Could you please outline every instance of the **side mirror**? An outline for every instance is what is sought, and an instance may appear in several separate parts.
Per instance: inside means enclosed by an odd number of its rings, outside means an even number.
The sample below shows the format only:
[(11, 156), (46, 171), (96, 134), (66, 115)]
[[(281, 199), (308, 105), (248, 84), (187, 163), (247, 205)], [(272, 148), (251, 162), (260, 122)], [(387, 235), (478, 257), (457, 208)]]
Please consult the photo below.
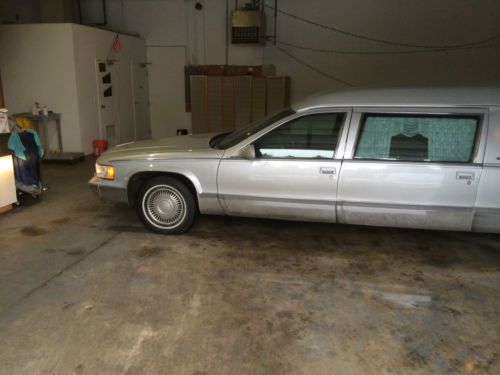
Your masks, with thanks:
[(243, 147), (243, 148), (239, 150), (239, 156), (240, 156), (248, 160), (252, 160), (256, 159), (256, 155), (255, 148), (253, 144), (250, 144)]

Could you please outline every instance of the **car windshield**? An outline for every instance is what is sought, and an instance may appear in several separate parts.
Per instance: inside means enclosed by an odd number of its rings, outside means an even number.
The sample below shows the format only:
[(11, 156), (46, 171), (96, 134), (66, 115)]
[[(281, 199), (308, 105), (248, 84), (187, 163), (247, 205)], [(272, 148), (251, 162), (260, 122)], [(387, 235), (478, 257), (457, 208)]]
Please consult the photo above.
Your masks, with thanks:
[(221, 149), (227, 149), (239, 143), (250, 136), (256, 133), (270, 125), (278, 121), (295, 113), (290, 107), (288, 107), (263, 119), (257, 121), (251, 124), (245, 128), (238, 130), (228, 134), (221, 138), (219, 142), (215, 142), (214, 147)]

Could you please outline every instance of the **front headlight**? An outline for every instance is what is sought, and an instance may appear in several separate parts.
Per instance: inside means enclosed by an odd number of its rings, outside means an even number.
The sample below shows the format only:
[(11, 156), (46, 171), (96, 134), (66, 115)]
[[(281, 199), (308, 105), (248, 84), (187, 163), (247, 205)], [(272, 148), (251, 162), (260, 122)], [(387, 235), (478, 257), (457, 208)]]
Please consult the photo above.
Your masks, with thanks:
[(103, 179), (114, 180), (115, 176), (115, 174), (114, 167), (110, 165), (102, 165), (96, 164), (96, 176)]

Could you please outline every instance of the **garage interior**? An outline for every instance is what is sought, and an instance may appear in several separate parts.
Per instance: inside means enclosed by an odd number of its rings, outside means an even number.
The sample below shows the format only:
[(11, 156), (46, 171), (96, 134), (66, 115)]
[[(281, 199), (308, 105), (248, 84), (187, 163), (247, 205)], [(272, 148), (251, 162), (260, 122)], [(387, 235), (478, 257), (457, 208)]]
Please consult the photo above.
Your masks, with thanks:
[(148, 232), (128, 205), (101, 200), (87, 188), (97, 156), (106, 147), (140, 140), (234, 131), (317, 92), (377, 87), (500, 86), (500, 1), (475, 2), (450, 0), (406, 3), (367, 0), (265, 1), (205, 0), (0, 0), (0, 108), (6, 108), (11, 125), (37, 129), (45, 151), (39, 167), (43, 188), (36, 194), (20, 194), (6, 182), (14, 173), (5, 169), (2, 158), (12, 158), (5, 133), (0, 135), (0, 374), (426, 374), (435, 373), (500, 374), (500, 238), (498, 234), (419, 230), (201, 215), (187, 234), (168, 236)]

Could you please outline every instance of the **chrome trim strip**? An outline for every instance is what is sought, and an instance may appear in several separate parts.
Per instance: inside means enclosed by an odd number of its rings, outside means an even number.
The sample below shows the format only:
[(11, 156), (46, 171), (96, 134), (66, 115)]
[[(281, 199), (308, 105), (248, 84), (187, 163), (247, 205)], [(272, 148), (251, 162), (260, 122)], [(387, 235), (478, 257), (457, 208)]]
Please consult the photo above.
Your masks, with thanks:
[(284, 157), (268, 158), (270, 157), (265, 158), (261, 157), (251, 160), (241, 157), (236, 156), (232, 156), (223, 160), (228, 161), (240, 161), (244, 160), (249, 161), (286, 161), (291, 162), (289, 161), (311, 162), (339, 162), (342, 160), (331, 158), (308, 158)]
[[(252, 200), (267, 201), (302, 204), (307, 204), (330, 205), (334, 206), (337, 204), (343, 207), (360, 207), (400, 209), (405, 210), (411, 209), (416, 210), (438, 210), (461, 211), (473, 212), (473, 208), (464, 206), (454, 206), (432, 205), (397, 204), (387, 203), (363, 202), (342, 202), (323, 200), (318, 200), (312, 199), (308, 200), (304, 199), (284, 198), (276, 198), (252, 196), (226, 194), (217, 196), (221, 199)], [(205, 197), (214, 197), (218, 195), (211, 193), (202, 193), (201, 195)]]
[(439, 210), (462, 211), (468, 211), (472, 212), (474, 208), (465, 206), (454, 206), (432, 205), (426, 205), (404, 204), (385, 203), (350, 201), (352, 202), (341, 201), (343, 202), (338, 202), (339, 206), (346, 207), (346, 206), (357, 207), (383, 208), (387, 209), (416, 210)]
[(495, 214), (500, 215), (500, 208), (479, 207), (476, 207), (475, 210), (476, 213), (484, 213)]
[(201, 198), (218, 198), (218, 194), (216, 193), (200, 193), (199, 196)]
[[(465, 163), (454, 162), (432, 161), (404, 161), (400, 160), (380, 159), (344, 159), (343, 162), (346, 163), (365, 163), (369, 164), (384, 163), (400, 165), (403, 164), (410, 164), (413, 166), (417, 165), (426, 166), (431, 166), (440, 165), (446, 167), (462, 167), (460, 168), (474, 167), (478, 168), (482, 167), (487, 164), (474, 163), (464, 162)], [(500, 166), (500, 164), (497, 165)]]
[(408, 104), (402, 105), (396, 105), (388, 103), (389, 104), (373, 105), (368, 105), (354, 104), (353, 107), (354, 112), (365, 113), (372, 113), (391, 114), (391, 113), (407, 115), (479, 115), (486, 114), (489, 110), (490, 105), (486, 104), (487, 105), (463, 105), (459, 104), (453, 105), (444, 104), (426, 105), (412, 105)]
[[(437, 104), (430, 103), (424, 104), (396, 103), (396, 104), (388, 102), (389, 103), (379, 103), (375, 104), (371, 103), (350, 103), (355, 110), (358, 110), (368, 108), (379, 111), (386, 109), (390, 111), (393, 109), (399, 110), (404, 109), (418, 110), (414, 113), (421, 113), (422, 110), (440, 110), (443, 108), (449, 108), (454, 110), (461, 109), (483, 110), (487, 110), (491, 107), (497, 104), (469, 104), (465, 105), (445, 103)], [(325, 104), (311, 105), (295, 109), (293, 103), (291, 106), (297, 113), (315, 110), (324, 110), (344, 108), (349, 104), (343, 103), (337, 106), (333, 104)], [(410, 114), (414, 112), (406, 112)], [(440, 113), (439, 111), (434, 113)]]
[(282, 198), (279, 198), (252, 196), (235, 195), (229, 194), (225, 194), (223, 195), (219, 195), (219, 198), (224, 200), (228, 199), (237, 200), (249, 200), (271, 202), (279, 202), (286, 203), (303, 204), (326, 205), (330, 205), (335, 207), (337, 201), (335, 201), (308, 199)]
[(187, 161), (195, 159), (198, 160), (219, 160), (222, 158), (220, 157), (184, 157), (180, 158), (172, 157), (167, 157), (165, 158), (145, 158), (123, 159), (114, 159), (107, 161), (107, 163), (131, 161), (140, 161), (142, 162), (147, 161), (145, 162), (152, 161)]

